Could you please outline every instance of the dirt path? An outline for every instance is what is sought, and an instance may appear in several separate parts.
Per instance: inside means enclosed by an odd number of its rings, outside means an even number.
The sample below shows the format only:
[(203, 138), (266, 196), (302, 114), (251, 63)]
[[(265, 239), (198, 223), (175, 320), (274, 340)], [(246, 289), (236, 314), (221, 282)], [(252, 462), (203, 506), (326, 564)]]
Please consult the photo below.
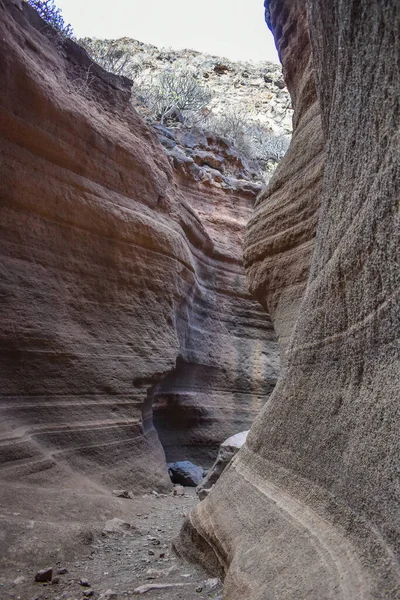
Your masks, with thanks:
[[(173, 552), (171, 542), (178, 533), (185, 515), (198, 501), (193, 488), (185, 488), (183, 496), (148, 494), (139, 499), (124, 499), (127, 508), (132, 505), (132, 517), (125, 520), (133, 526), (124, 525), (119, 533), (100, 534), (81, 542), (88, 549), (79, 559), (59, 561), (55, 564), (49, 565), (33, 561), (31, 566), (8, 567), (0, 576), (0, 598), (20, 600), (82, 600), (86, 598), (116, 600), (132, 597), (142, 597), (151, 600), (193, 600), (222, 598), (221, 584), (216, 580), (212, 580), (197, 566), (184, 561)], [(53, 578), (59, 583), (34, 583), (36, 571), (48, 566), (53, 567)], [(155, 584), (180, 584), (171, 588), (154, 589), (140, 594), (134, 589)], [(116, 595), (101, 596), (110, 589)]]

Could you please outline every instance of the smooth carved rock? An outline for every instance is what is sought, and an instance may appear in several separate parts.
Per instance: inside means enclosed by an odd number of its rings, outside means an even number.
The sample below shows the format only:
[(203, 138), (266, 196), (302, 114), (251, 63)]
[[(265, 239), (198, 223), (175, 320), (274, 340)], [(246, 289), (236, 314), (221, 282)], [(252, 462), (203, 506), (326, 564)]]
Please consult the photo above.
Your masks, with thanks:
[(205, 564), (208, 569), (225, 577), (224, 596), (225, 600), (298, 599), (395, 599), (400, 597), (398, 472), (399, 468), (400, 326), (399, 298), (400, 282), (399, 143), (400, 105), (399, 49), (400, 5), (396, 0), (353, 3), (328, 0), (270, 0), (268, 14), (280, 52), (295, 111), (293, 142), (266, 194), (261, 197), (247, 230), (245, 253), (250, 286), (270, 312), (286, 353), (284, 372), (274, 392), (251, 429), (244, 447), (206, 499), (188, 516), (177, 544), (178, 550)]
[[(187, 458), (205, 466), (212, 464), (221, 440), (251, 423), (275, 386), (279, 365), (277, 344), (271, 321), (248, 291), (242, 261), (242, 237), (254, 200), (254, 193), (209, 186), (173, 169), (156, 135), (130, 106), (129, 81), (113, 76), (92, 65), (85, 52), (69, 40), (60, 52), (40, 30), (44, 24), (26, 2), (19, 11), (11, 0), (0, 0), (0, 186), (1, 294), (0, 496), (10, 497), (14, 485), (27, 484), (34, 505), (56, 509), (57, 489), (72, 516), (81, 494), (91, 494), (91, 502), (81, 498), (86, 516), (93, 501), (100, 507), (102, 494), (112, 503), (111, 490), (119, 488), (136, 492), (171, 490), (166, 462)], [(65, 527), (74, 527), (75, 517), (65, 517)], [(48, 484), (55, 494), (47, 494)]]

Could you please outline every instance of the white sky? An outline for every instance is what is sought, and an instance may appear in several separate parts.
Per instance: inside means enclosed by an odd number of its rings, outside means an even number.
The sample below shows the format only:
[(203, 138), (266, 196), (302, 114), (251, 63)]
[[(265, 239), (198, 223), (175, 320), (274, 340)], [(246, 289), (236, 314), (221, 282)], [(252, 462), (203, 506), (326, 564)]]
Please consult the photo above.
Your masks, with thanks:
[(263, 0), (88, 0), (56, 0), (57, 6), (62, 9), (64, 20), (72, 25), (77, 37), (116, 38), (126, 36), (161, 47), (170, 47), (176, 50), (184, 48), (189, 48), (236, 60), (267, 60), (279, 63), (272, 35), (265, 23), (264, 16)]

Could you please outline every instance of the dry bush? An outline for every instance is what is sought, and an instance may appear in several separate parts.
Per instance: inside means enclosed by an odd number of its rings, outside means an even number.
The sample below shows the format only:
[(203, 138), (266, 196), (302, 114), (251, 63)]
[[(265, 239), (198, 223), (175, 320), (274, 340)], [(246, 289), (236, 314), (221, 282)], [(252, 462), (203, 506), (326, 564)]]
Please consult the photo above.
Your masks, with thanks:
[(136, 61), (129, 43), (124, 42), (124, 38), (115, 40), (111, 39), (99, 39), (86, 37), (78, 40), (78, 43), (83, 46), (93, 61), (97, 63), (107, 71), (120, 76), (125, 76), (134, 80), (142, 68), (142, 65)]
[(24, 0), (37, 11), (44, 21), (45, 21), (59, 33), (62, 37), (73, 37), (73, 30), (70, 24), (66, 24), (63, 18), (61, 10), (55, 4), (54, 0)]
[(277, 135), (261, 124), (250, 117), (247, 111), (243, 110), (228, 111), (224, 113), (216, 115), (212, 113), (206, 117), (200, 125), (203, 128), (215, 132), (229, 140), (237, 149), (249, 159), (257, 161), (263, 170), (270, 171), (273, 166), (279, 162), (286, 152), (290, 142), (290, 135)]
[(209, 104), (212, 98), (212, 92), (199, 81), (199, 77), (190, 70), (179, 70), (167, 69), (157, 75), (144, 74), (135, 81), (133, 92), (148, 109), (148, 116), (162, 123), (169, 121), (185, 122), (188, 114), (200, 112)]

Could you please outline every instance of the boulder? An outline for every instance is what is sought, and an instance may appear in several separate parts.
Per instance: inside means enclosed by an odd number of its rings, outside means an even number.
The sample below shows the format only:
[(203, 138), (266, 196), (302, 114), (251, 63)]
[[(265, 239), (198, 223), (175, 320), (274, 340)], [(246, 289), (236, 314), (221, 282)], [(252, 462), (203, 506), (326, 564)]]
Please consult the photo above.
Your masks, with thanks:
[(174, 463), (168, 463), (168, 471), (171, 479), (174, 484), (180, 484), (186, 486), (196, 487), (200, 482), (203, 478), (203, 469), (197, 466), (189, 461), (179, 461)]
[(230, 437), (221, 444), (218, 453), (217, 458), (213, 465), (204, 478), (197, 487), (196, 492), (198, 495), (200, 500), (203, 500), (208, 494), (223, 472), (245, 442), (247, 437), (248, 431), (243, 431)]

